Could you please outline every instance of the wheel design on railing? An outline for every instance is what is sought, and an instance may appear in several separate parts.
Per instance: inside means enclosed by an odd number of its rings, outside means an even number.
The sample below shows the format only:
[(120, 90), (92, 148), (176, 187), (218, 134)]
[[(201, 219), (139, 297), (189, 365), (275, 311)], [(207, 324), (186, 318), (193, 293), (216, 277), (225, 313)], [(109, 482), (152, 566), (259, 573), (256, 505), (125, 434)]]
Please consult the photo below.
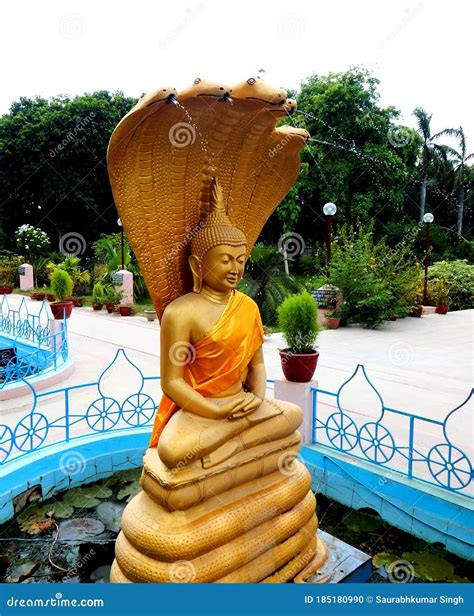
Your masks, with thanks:
[(366, 458), (376, 463), (384, 464), (391, 460), (395, 452), (395, 445), (393, 437), (387, 429), (378, 423), (372, 422), (364, 424), (361, 429), (359, 435), (359, 441), (360, 447)]
[(33, 337), (34, 333), (34, 330), (32, 326), (29, 322), (28, 320), (19, 321), (19, 322), (17, 326), (17, 332), (19, 336), (24, 338), (28, 340)]
[(11, 430), (8, 426), (4, 425), (0, 425), (0, 463), (4, 462), (8, 457), (11, 451), (13, 444), (13, 434)]
[(429, 452), (427, 459), (430, 472), (435, 481), (448, 489), (457, 490), (464, 488), (470, 483), (472, 476), (472, 467), (470, 462), (464, 452), (448, 443), (435, 445)]
[(118, 403), (114, 398), (102, 397), (91, 403), (86, 412), (86, 421), (91, 429), (97, 432), (104, 432), (109, 430), (116, 425), (120, 417), (120, 407)]
[(334, 447), (342, 451), (350, 451), (357, 445), (357, 427), (353, 420), (344, 413), (337, 412), (332, 414), (328, 419), (326, 423), (326, 436)]
[(21, 420), (16, 426), (14, 434), (14, 441), (17, 448), (22, 451), (32, 451), (40, 447), (46, 438), (49, 430), (49, 426), (47, 418), (42, 413), (33, 412)]
[(139, 426), (144, 425), (153, 417), (156, 406), (154, 400), (149, 395), (141, 393), (130, 395), (123, 403), (121, 409), (122, 417), (126, 423), (132, 426)]
[(3, 331), (10, 334), (11, 333), (12, 325), (11, 319), (8, 317), (6, 316), (2, 318), (2, 331)]

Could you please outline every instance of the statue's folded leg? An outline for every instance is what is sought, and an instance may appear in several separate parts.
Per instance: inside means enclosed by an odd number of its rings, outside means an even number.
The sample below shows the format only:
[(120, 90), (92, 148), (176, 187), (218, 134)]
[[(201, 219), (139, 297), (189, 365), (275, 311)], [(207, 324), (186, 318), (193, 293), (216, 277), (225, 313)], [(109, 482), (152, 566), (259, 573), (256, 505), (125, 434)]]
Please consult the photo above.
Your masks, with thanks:
[(301, 409), (296, 405), (289, 402), (277, 400), (266, 400), (262, 403), (274, 405), (282, 410), (280, 414), (264, 422), (250, 427), (225, 443), (207, 455), (203, 457), (202, 464), (204, 468), (209, 468), (222, 462), (239, 452), (246, 449), (282, 438), (291, 434), (299, 427), (302, 422), (303, 417)]
[[(285, 402), (264, 400), (260, 407), (249, 415), (235, 420), (220, 420), (206, 419), (182, 409), (176, 411), (165, 427), (160, 437), (158, 445), (158, 451), (160, 458), (168, 468), (182, 467), (197, 459), (204, 458), (237, 436), (245, 433), (243, 440), (239, 439), (230, 445), (230, 449), (222, 450), (220, 455), (207, 462), (213, 466), (218, 458), (224, 460), (235, 452), (257, 444), (274, 440), (292, 433), (301, 424), (301, 410), (295, 405)], [(214, 399), (218, 404), (227, 402), (231, 397)], [(222, 457), (227, 451), (231, 451), (227, 456)], [(259, 426), (265, 423), (265, 428)]]

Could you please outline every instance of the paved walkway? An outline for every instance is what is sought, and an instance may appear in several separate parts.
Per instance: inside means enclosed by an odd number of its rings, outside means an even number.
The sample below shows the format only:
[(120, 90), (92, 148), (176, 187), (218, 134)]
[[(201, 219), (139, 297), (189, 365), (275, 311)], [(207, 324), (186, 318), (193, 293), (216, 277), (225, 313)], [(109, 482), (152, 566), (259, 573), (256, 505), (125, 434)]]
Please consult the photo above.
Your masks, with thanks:
[[(383, 398), (386, 406), (434, 418), (441, 419), (466, 398), (472, 385), (473, 318), (474, 311), (458, 311), (443, 316), (435, 314), (389, 322), (377, 330), (367, 330), (354, 326), (321, 332), (318, 339), (319, 361), (316, 374), (320, 389), (335, 391), (352, 373), (358, 364), (364, 364), (369, 377)], [(74, 373), (56, 387), (61, 387), (95, 381), (103, 370), (112, 360), (118, 348), (123, 348), (146, 376), (159, 375), (159, 321), (148, 323), (144, 317), (122, 317), (108, 314), (104, 311), (96, 312), (89, 308), (75, 308), (68, 323), (69, 329), (70, 351), (77, 363)], [(268, 379), (282, 378), (278, 349), (284, 347), (281, 334), (266, 337), (264, 351)], [(23, 404), (17, 400), (0, 403), (3, 417)], [(364, 392), (359, 397), (363, 406), (368, 387), (359, 384)], [(21, 301), (21, 296), (10, 296), (12, 305)]]

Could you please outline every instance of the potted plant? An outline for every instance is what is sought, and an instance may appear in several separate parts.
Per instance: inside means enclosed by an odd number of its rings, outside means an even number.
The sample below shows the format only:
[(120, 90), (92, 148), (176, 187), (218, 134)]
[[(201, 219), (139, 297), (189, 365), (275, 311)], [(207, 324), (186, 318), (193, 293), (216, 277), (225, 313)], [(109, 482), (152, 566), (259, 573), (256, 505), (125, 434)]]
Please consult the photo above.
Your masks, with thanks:
[(92, 304), (93, 310), (100, 311), (105, 301), (105, 295), (103, 285), (99, 282), (94, 284), (92, 295)]
[(39, 301), (43, 301), (46, 297), (46, 293), (44, 288), (39, 288), (41, 289), (31, 291), (30, 294), (30, 298), (33, 300)]
[(121, 316), (131, 316), (133, 311), (132, 305), (128, 304), (124, 305), (120, 305), (119, 307), (119, 311)]
[(113, 312), (120, 302), (123, 296), (123, 292), (115, 287), (114, 285), (108, 285), (105, 289), (105, 305), (106, 309), (109, 314)]
[(315, 371), (319, 354), (314, 348), (319, 329), (316, 304), (309, 292), (305, 291), (298, 294), (288, 296), (278, 309), (278, 317), (279, 325), (288, 348), (279, 350), (283, 372), (287, 380), (295, 382), (307, 382), (311, 380)]
[(65, 301), (71, 294), (73, 286), (73, 281), (67, 272), (57, 269), (51, 276), (51, 287), (57, 301), (50, 303), (51, 310), (55, 319), (69, 318), (71, 314), (73, 306), (72, 301)]
[(56, 297), (54, 293), (49, 291), (47, 291), (46, 294), (46, 298), (48, 302), (54, 302), (56, 301)]
[(84, 297), (74, 296), (70, 299), (73, 303), (74, 307), (82, 307), (84, 303)]
[(147, 319), (147, 321), (152, 322), (154, 321), (157, 315), (156, 316), (156, 311), (153, 309), (146, 309), (145, 308), (144, 313)]
[(342, 315), (342, 313), (338, 311), (332, 311), (334, 312), (330, 312), (325, 315), (326, 319), (326, 325), (328, 329), (335, 329), (339, 328), (340, 323)]
[(436, 299), (436, 313), (445, 315), (448, 311), (449, 289), (445, 278), (436, 278), (432, 284), (434, 295)]

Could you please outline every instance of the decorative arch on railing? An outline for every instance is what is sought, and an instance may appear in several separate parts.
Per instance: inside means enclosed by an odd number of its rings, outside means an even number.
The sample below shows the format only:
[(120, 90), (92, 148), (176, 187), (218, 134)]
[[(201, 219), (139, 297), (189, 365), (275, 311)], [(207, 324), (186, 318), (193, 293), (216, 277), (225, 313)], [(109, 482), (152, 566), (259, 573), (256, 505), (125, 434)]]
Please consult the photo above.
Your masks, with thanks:
[[(114, 430), (137, 429), (151, 424), (157, 405), (155, 398), (146, 389), (146, 383), (160, 380), (158, 376), (145, 377), (141, 370), (127, 355), (123, 349), (118, 349), (113, 359), (100, 374), (97, 381), (50, 391), (37, 393), (34, 388), (24, 377), (20, 378), (33, 394), (31, 410), (12, 427), (0, 422), (0, 465), (10, 460), (47, 446), (86, 436), (93, 436)], [(62, 394), (64, 402), (63, 414), (50, 420), (46, 410), (38, 408), (40, 402), (52, 395), (56, 398)], [(86, 390), (89, 401), (83, 402), (84, 406), (78, 408), (76, 404), (71, 404), (71, 395), (80, 390)]]
[[(330, 392), (317, 388), (313, 389), (313, 394), (323, 393), (335, 398), (337, 410), (329, 413), (323, 421), (319, 415), (317, 408), (317, 397), (314, 398), (314, 431), (313, 442), (322, 444), (346, 454), (366, 460), (378, 465), (393, 468), (389, 464), (398, 453), (405, 460), (407, 467), (405, 474), (410, 478), (415, 476), (453, 491), (465, 490), (473, 480), (473, 469), (471, 461), (463, 449), (455, 445), (447, 430), (447, 426), (454, 416), (473, 403), (473, 389), (464, 402), (448, 413), (442, 422), (429, 418), (386, 407), (381, 395), (368, 376), (365, 367), (359, 364), (349, 378), (341, 384), (337, 392)], [(356, 378), (362, 379), (362, 384), (375, 394), (380, 410), (375, 420), (360, 422), (360, 417), (343, 408), (341, 398)], [(424, 448), (415, 446), (416, 429), (422, 431), (421, 422), (436, 424), (444, 436), (443, 440)], [(387, 415), (397, 414), (409, 423), (404, 442), (397, 441), (387, 422)], [(426, 470), (421, 474), (416, 474), (413, 470), (415, 464), (422, 464)], [(327, 440), (317, 439), (318, 430), (321, 430)], [(469, 419), (472, 423), (472, 411)]]

